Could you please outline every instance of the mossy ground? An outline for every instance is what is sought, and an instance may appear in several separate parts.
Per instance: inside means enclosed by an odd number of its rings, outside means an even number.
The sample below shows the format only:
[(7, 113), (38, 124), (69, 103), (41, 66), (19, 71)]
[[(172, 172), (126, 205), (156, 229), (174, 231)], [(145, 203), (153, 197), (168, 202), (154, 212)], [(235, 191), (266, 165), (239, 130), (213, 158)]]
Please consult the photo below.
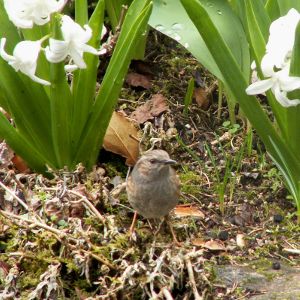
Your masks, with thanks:
[[(156, 33), (151, 33), (145, 59), (152, 73), (152, 89), (138, 90), (125, 85), (120, 98), (131, 100), (120, 104), (119, 108), (129, 114), (156, 93), (162, 94), (168, 99), (169, 110), (150, 122), (151, 132), (141, 146), (145, 150), (151, 146), (151, 137), (159, 138), (161, 142), (157, 146), (167, 150), (178, 163), (176, 168), (182, 184), (182, 195), (180, 204), (192, 204), (204, 213), (204, 217), (188, 215), (184, 217), (172, 216), (173, 227), (182, 245), (178, 247), (174, 246), (168, 227), (163, 226), (155, 236), (158, 225), (139, 217), (133, 241), (129, 238), (128, 231), (133, 214), (124, 192), (113, 198), (111, 192), (114, 187), (111, 181), (118, 175), (125, 181), (127, 169), (122, 158), (108, 153), (101, 152), (98, 165), (89, 174), (80, 165), (76, 173), (58, 173), (53, 181), (36, 174), (23, 174), (9, 175), (5, 169), (0, 175), (3, 182), (29, 205), (30, 211), (24, 210), (16, 200), (9, 200), (6, 193), (1, 194), (0, 245), (0, 271), (1, 293), (9, 299), (144, 299), (170, 297), (174, 299), (194, 299), (197, 291), (205, 299), (238, 299), (250, 293), (242, 288), (231, 289), (215, 285), (214, 265), (235, 264), (251, 265), (251, 261), (263, 262), (256, 270), (272, 260), (285, 261), (292, 265), (299, 263), (299, 255), (287, 252), (288, 248), (299, 247), (299, 225), (296, 221), (295, 207), (282, 183), (281, 176), (265, 152), (264, 147), (256, 136), (252, 140), (243, 117), (237, 116), (239, 126), (235, 132), (228, 134), (230, 127), (222, 125), (229, 119), (225, 98), (220, 108), (217, 104), (218, 90), (212, 90), (209, 108), (203, 111), (195, 102), (189, 106), (187, 115), (183, 114), (183, 103), (189, 79), (198, 72), (208, 89), (215, 84), (215, 79), (209, 74), (183, 49), (173, 41)], [(206, 245), (207, 240), (215, 242), (224, 248), (211, 249)], [(169, 128), (175, 129), (176, 134), (171, 136), (165, 134)], [(236, 240), (238, 235), (242, 237), (243, 243)]]

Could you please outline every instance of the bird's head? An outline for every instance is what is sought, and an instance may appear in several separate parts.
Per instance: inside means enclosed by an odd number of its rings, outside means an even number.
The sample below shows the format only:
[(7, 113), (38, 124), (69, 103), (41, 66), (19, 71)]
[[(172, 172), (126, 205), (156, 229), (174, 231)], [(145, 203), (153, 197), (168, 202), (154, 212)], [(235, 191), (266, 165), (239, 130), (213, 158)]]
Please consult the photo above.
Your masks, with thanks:
[(138, 168), (140, 174), (146, 176), (153, 177), (163, 175), (169, 172), (170, 168), (170, 166), (176, 164), (175, 160), (170, 159), (169, 155), (166, 151), (162, 150), (151, 150), (142, 155), (140, 159), (138, 161), (135, 168)]

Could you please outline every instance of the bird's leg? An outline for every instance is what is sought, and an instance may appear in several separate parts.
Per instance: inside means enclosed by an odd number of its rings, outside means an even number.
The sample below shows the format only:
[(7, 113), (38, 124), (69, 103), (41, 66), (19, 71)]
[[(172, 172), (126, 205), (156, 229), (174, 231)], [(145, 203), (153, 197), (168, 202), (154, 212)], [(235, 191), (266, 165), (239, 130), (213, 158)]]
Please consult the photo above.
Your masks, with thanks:
[(134, 232), (137, 219), (137, 213), (135, 210), (134, 214), (131, 226), (130, 225), (129, 233), (132, 238)]
[(165, 216), (164, 220), (165, 220), (169, 227), (173, 238), (173, 244), (177, 246), (181, 246), (181, 244), (178, 240), (175, 233), (172, 225), (169, 219), (169, 218), (168, 214), (167, 216)]

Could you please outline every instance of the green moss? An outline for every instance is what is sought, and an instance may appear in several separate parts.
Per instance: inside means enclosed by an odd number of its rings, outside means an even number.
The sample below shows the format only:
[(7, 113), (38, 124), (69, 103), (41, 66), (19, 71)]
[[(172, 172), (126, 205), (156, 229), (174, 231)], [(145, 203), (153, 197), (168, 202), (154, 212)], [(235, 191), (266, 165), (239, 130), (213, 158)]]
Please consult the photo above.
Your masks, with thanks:
[(121, 193), (118, 198), (121, 204), (122, 203), (128, 204), (128, 200), (126, 192), (122, 193)]
[(79, 270), (75, 263), (74, 262), (73, 257), (72, 259), (66, 258), (60, 258), (60, 262), (64, 264), (65, 264), (66, 267), (68, 272), (69, 273), (73, 271), (78, 272)]
[(255, 260), (249, 263), (250, 267), (256, 271), (258, 273), (265, 276), (267, 280), (271, 281), (275, 277), (279, 274), (277, 273), (272, 272), (272, 261), (268, 260), (270, 259), (263, 258), (259, 258), (261, 259)]
[(123, 161), (121, 159), (117, 159), (117, 160), (112, 161), (109, 163), (104, 164), (105, 169), (108, 177), (113, 178), (116, 176), (118, 176), (125, 177), (128, 169), (125, 165)]
[[(28, 257), (22, 260), (20, 264), (20, 270), (24, 271), (20, 277), (19, 283), (22, 288), (26, 288), (36, 286), (40, 281), (40, 277), (46, 270), (49, 264), (50, 263), (45, 260), (41, 259), (40, 258), (43, 252), (39, 251), (36, 257), (32, 254), (32, 257)], [(47, 259), (49, 262), (49, 255), (48, 253), (48, 259)]]
[(37, 195), (40, 201), (44, 202), (48, 199), (49, 195), (45, 192), (44, 191), (40, 191)]
[(196, 195), (199, 193), (201, 185), (202, 180), (201, 176), (196, 173), (192, 171), (188, 171), (180, 174), (179, 175), (181, 182), (181, 188), (182, 192), (187, 193), (192, 195)]
[(129, 241), (128, 234), (120, 234), (116, 236), (113, 243), (112, 242), (109, 246), (112, 250), (114, 249), (118, 250), (123, 249), (128, 249), (129, 245)]

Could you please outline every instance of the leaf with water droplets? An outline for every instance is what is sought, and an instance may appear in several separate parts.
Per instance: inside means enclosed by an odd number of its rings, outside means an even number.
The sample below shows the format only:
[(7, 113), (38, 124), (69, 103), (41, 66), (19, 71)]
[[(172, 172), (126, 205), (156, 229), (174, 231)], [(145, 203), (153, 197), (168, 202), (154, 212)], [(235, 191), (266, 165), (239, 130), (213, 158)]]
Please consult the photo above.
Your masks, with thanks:
[[(149, 23), (153, 28), (168, 36), (178, 42), (184, 47), (205, 67), (218, 78), (222, 80), (222, 75), (211, 54), (198, 31), (190, 19), (180, 1), (181, 0), (153, 0), (153, 10), (150, 18)], [(229, 1), (219, 0), (203, 1), (203, 5), (207, 8), (208, 13), (218, 28), (222, 37), (230, 48), (233, 53), (238, 64), (242, 66), (247, 79), (249, 76), (249, 63), (250, 61), (248, 44), (240, 21), (227, 2)]]

